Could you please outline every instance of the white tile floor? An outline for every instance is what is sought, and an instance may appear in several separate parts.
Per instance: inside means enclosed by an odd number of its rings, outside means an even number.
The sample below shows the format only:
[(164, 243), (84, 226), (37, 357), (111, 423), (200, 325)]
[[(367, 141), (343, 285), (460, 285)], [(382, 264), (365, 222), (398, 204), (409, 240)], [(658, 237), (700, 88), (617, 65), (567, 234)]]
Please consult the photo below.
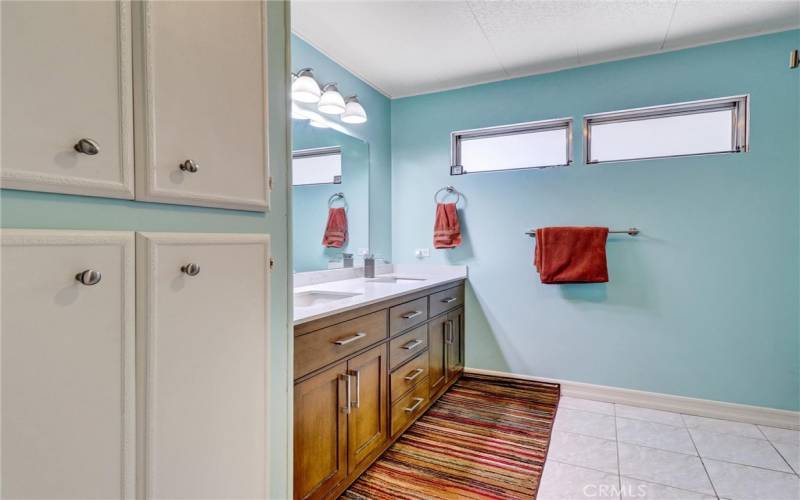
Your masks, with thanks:
[(537, 500), (565, 499), (657, 499), (800, 500), (800, 432), (796, 431), (679, 414), (650, 409), (573, 398), (562, 396), (557, 413), (548, 455)]

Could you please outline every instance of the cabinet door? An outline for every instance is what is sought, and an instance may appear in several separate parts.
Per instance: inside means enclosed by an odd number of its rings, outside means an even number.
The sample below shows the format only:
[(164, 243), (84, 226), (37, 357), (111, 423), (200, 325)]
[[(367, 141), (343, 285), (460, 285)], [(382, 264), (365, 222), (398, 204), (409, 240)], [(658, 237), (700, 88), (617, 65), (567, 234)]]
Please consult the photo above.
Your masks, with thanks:
[(137, 143), (142, 161), (141, 168), (137, 165), (137, 199), (181, 204), (264, 211), (268, 206), (266, 43), (266, 7), (263, 1), (209, 1), (205, 2), (145, 1), (142, 5), (141, 24), (137, 10), (136, 34), (144, 39), (134, 46), (142, 55), (136, 58), (137, 96), (142, 95), (143, 106), (136, 109), (144, 115), (140, 127), (137, 123)]
[[(2, 233), (2, 319), (0, 324), (2, 399), (0, 494), (3, 498), (133, 498), (135, 481), (134, 338), (134, 233), (24, 230), (4, 229)], [(99, 282), (83, 285), (75, 276), (87, 270), (99, 272)], [(87, 273), (85, 282), (93, 283)]]
[(266, 428), (270, 410), (267, 400), (269, 313), (269, 235), (239, 234), (194, 234), (145, 233), (137, 235), (137, 334), (144, 400), (139, 403), (143, 406), (144, 462), (142, 491), (145, 498), (266, 498), (267, 457)]
[(447, 356), (447, 380), (450, 381), (457, 376), (463, 371), (464, 363), (463, 320), (463, 307), (453, 310), (447, 314)]
[(387, 426), (388, 422), (387, 411), (387, 345), (383, 344), (353, 358), (348, 361), (348, 375), (351, 379), (351, 411), (348, 417), (348, 474), (356, 469), (364, 460), (372, 458), (388, 437)]
[(295, 385), (294, 398), (294, 497), (298, 499), (313, 498), (321, 498), (343, 480), (347, 474), (347, 416), (348, 408), (345, 389), (347, 382), (347, 363), (343, 362)]
[[(0, 2), (2, 45), (2, 148), (1, 159), (3, 188), (133, 199), (133, 146), (130, 1), (100, 2), (65, 1), (64, 2)], [(96, 154), (79, 153), (74, 147), (83, 139), (90, 139), (96, 146)]]
[(428, 326), (429, 330), (429, 378), (430, 394), (433, 395), (439, 390), (445, 381), (445, 377), (447, 344), (447, 315), (442, 315), (432, 319)]

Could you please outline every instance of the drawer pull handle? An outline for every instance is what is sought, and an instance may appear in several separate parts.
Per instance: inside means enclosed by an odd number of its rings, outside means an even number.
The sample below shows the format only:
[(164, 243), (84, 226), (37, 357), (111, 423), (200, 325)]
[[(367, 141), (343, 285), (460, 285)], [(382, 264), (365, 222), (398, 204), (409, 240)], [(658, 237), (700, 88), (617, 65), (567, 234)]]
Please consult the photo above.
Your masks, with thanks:
[(345, 393), (346, 400), (345, 404), (342, 409), (345, 414), (351, 414), (351, 377), (346, 373), (340, 375), (345, 379), (346, 389)]
[(355, 400), (351, 400), (350, 406), (357, 409), (360, 407), (360, 370), (350, 370), (348, 373), (349, 376), (355, 376)]
[(422, 311), (413, 311), (400, 316), (404, 319), (411, 319), (420, 316), (422, 313)]
[(95, 141), (91, 139), (87, 138), (82, 138), (74, 145), (74, 149), (78, 152), (88, 155), (95, 155), (99, 153), (99, 144)]
[(410, 382), (414, 380), (418, 377), (424, 372), (424, 368), (417, 368), (417, 369), (413, 371), (413, 375), (408, 375), (404, 377), (405, 380)]
[(100, 272), (94, 270), (88, 269), (81, 272), (76, 275), (75, 279), (84, 285), (90, 286), (96, 284), (100, 282), (102, 277)]
[(197, 264), (193, 263), (189, 263), (181, 267), (181, 271), (187, 275), (190, 276), (195, 276), (199, 274), (200, 270), (200, 266)]
[(448, 304), (456, 301), (458, 299), (454, 297), (447, 297), (441, 300), (442, 303)]
[(188, 159), (179, 165), (179, 169), (185, 172), (192, 173), (196, 173), (199, 169), (199, 165), (194, 160)]
[(363, 332), (359, 332), (354, 335), (350, 337), (334, 341), (333, 343), (337, 345), (346, 345), (350, 343), (360, 339), (367, 336), (367, 334)]
[(408, 412), (412, 413), (418, 409), (424, 400), (424, 398), (413, 398), (412, 401), (416, 401), (414, 405), (411, 406), (404, 409), (407, 413)]
[(402, 346), (401, 347), (406, 350), (412, 350), (414, 349), (423, 343), (420, 339), (416, 339), (407, 343)]

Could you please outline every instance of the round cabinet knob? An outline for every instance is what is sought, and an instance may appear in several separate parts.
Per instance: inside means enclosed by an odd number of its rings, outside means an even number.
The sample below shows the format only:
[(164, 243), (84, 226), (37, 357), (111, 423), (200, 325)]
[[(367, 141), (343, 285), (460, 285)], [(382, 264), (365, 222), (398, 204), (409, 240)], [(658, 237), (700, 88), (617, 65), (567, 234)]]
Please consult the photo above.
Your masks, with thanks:
[(186, 274), (190, 276), (195, 276), (199, 274), (200, 270), (200, 266), (197, 264), (193, 263), (189, 263), (181, 267), (181, 271)]
[(91, 139), (87, 138), (83, 138), (78, 141), (74, 146), (74, 148), (77, 152), (89, 155), (95, 155), (99, 153), (99, 144), (95, 141)]
[(85, 285), (89, 286), (94, 285), (100, 282), (102, 277), (100, 272), (94, 270), (88, 269), (79, 273), (75, 276), (76, 280)]
[(197, 163), (194, 160), (188, 159), (186, 161), (180, 164), (180, 170), (190, 173), (194, 173), (198, 171), (199, 167)]

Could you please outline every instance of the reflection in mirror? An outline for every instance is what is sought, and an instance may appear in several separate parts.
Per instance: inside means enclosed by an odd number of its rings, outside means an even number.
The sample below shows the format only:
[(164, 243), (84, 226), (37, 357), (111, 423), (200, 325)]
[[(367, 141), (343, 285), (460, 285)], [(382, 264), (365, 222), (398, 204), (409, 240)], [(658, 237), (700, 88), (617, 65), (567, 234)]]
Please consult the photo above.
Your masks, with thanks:
[[(293, 124), (293, 247), (295, 272), (312, 271), (363, 264), (359, 253), (369, 247), (368, 225), (369, 185), (369, 144), (332, 128), (322, 128), (312, 125), (310, 121), (294, 119)], [(346, 254), (352, 254), (355, 259), (345, 258)]]

